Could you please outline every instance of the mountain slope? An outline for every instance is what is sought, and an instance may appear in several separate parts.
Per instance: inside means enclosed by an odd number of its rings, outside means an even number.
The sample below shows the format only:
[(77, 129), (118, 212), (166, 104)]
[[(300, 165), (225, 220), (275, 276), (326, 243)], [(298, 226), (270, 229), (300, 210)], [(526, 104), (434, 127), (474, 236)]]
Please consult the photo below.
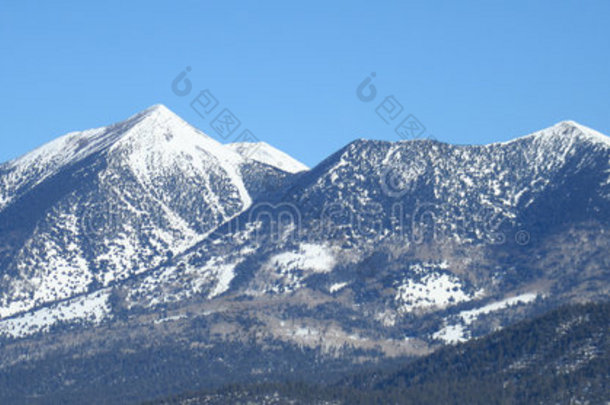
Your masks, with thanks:
[[(52, 392), (65, 399), (94, 391), (126, 395), (134, 401), (194, 389), (214, 388), (227, 383), (282, 379), (309, 381), (335, 379), (355, 368), (426, 355), (448, 344), (479, 337), (565, 304), (609, 299), (610, 147), (606, 137), (576, 123), (565, 122), (511, 142), (479, 146), (455, 146), (433, 141), (386, 142), (358, 140), (339, 150), (311, 170), (292, 174), (242, 155), (200, 134), (164, 109), (152, 109), (161, 123), (149, 121), (151, 110), (121, 125), (120, 136), (108, 131), (108, 139), (73, 161), (25, 170), (43, 176), (20, 181), (5, 168), (2, 195), (7, 204), (0, 214), (3, 267), (0, 295), (4, 317), (0, 322), (0, 339), (3, 344), (0, 367), (9, 382), (27, 375), (31, 390), (45, 396)], [(52, 365), (58, 361), (70, 377), (56, 375)]]
[(371, 376), (356, 383), (361, 389), (375, 391), (383, 396), (394, 390), (390, 397), (411, 398), (413, 403), (508, 403), (570, 403), (577, 402), (602, 403), (610, 394), (607, 382), (610, 378), (610, 339), (608, 327), (610, 304), (603, 303), (563, 307), (538, 318), (520, 323), (485, 338), (460, 346), (443, 349), (398, 371)]
[(154, 403), (193, 404), (212, 404), (241, 401), (273, 404), (290, 402), (299, 403), (368, 404), (386, 403), (415, 404), (453, 404), (538, 403), (543, 404), (566, 403), (603, 403), (610, 395), (608, 383), (610, 379), (610, 339), (607, 324), (610, 314), (610, 303), (566, 306), (537, 318), (522, 322), (482, 339), (456, 346), (451, 346), (397, 369), (393, 366), (349, 377), (337, 384), (322, 386), (309, 386), (305, 384), (264, 384), (252, 386), (234, 386), (211, 392), (196, 394), (187, 394)]
[[(607, 230), (609, 217), (608, 182), (609, 143), (567, 122), (510, 143), (470, 147), (459, 147), (428, 141), (404, 142), (356, 141), (293, 181), (281, 194), (254, 205), (168, 265), (151, 272), (144, 280), (128, 285), (126, 293), (128, 307), (181, 300), (207, 291), (208, 299), (220, 295), (206, 279), (212, 272), (222, 272), (224, 280), (222, 291), (227, 300), (244, 296), (264, 301), (274, 297), (296, 302), (336, 301), (347, 314), (356, 306), (364, 306), (374, 317), (357, 315), (364, 334), (383, 325), (402, 352), (411, 350), (404, 340), (405, 334), (421, 338), (423, 330), (430, 340), (459, 339), (493, 330), (493, 323), (477, 332), (476, 319), (490, 313), (502, 314), (507, 307), (517, 304), (535, 304), (537, 298), (562, 301), (579, 295), (582, 299), (608, 296), (608, 285)], [(413, 318), (436, 313), (447, 324), (434, 331), (413, 329)], [(326, 312), (317, 307), (310, 315), (317, 331)], [(270, 330), (276, 330), (281, 319), (266, 319)]]
[(281, 151), (264, 142), (240, 142), (228, 144), (227, 146), (244, 157), (272, 166), (291, 173), (295, 173), (310, 170), (307, 166)]
[[(64, 299), (105, 286), (158, 265), (206, 236), (214, 228), (247, 208), (256, 194), (279, 186), (286, 173), (244, 158), (238, 154), (192, 127), (163, 106), (153, 106), (121, 123), (98, 129), (69, 134), (22, 157), (0, 166), (0, 264), (2, 271), (0, 286), (0, 316), (5, 317), (46, 303)], [(243, 180), (246, 175), (249, 179), (249, 185)]]

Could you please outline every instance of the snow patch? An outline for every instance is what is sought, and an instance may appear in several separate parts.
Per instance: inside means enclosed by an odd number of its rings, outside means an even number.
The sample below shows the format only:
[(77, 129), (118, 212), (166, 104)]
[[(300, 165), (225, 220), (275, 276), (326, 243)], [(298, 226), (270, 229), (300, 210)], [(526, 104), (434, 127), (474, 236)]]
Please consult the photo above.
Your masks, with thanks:
[(231, 282), (235, 276), (234, 269), (236, 264), (226, 264), (217, 267), (213, 272), (216, 278), (216, 284), (208, 296), (208, 298), (213, 298), (227, 291), (229, 288)]
[(538, 294), (536, 293), (526, 293), (520, 295), (504, 299), (503, 300), (491, 303), (479, 308), (460, 312), (459, 315), (462, 319), (467, 325), (472, 323), (479, 315), (488, 313), (500, 310), (519, 303), (528, 303), (533, 301), (537, 298)]
[(476, 309), (462, 311), (457, 315), (460, 319), (462, 323), (451, 324), (447, 325), (432, 335), (433, 338), (445, 341), (447, 343), (455, 343), (468, 340), (469, 333), (465, 328), (476, 320), (479, 315), (485, 314), (504, 309), (510, 306), (521, 303), (528, 303), (534, 301), (539, 295), (531, 292), (515, 296), (491, 303)]
[(303, 243), (296, 252), (286, 252), (275, 255), (269, 260), (265, 266), (266, 270), (280, 269), (287, 271), (295, 270), (299, 269), (316, 273), (326, 273), (331, 271), (335, 264), (335, 257), (330, 249), (322, 245)]
[(449, 305), (470, 300), (472, 297), (463, 291), (463, 286), (459, 278), (451, 274), (434, 272), (425, 275), (418, 280), (414, 279), (408, 279), (398, 286), (395, 297), (395, 301), (399, 303), (399, 313), (411, 312), (418, 309), (435, 308), (443, 308)]
[(433, 334), (433, 338), (436, 339), (445, 341), (447, 343), (457, 343), (466, 341), (464, 326), (460, 324), (454, 325), (449, 325), (445, 327)]
[(341, 282), (339, 283), (335, 283), (330, 286), (329, 291), (330, 293), (334, 293), (341, 290), (342, 289), (349, 284), (346, 282)]
[(108, 290), (101, 290), (92, 294), (72, 299), (68, 301), (59, 303), (47, 308), (43, 308), (12, 318), (0, 321), (0, 335), (5, 336), (19, 338), (34, 334), (40, 332), (46, 332), (54, 325), (58, 323), (73, 323), (79, 321), (97, 324), (107, 317), (110, 313), (111, 308), (108, 302), (109, 294)]

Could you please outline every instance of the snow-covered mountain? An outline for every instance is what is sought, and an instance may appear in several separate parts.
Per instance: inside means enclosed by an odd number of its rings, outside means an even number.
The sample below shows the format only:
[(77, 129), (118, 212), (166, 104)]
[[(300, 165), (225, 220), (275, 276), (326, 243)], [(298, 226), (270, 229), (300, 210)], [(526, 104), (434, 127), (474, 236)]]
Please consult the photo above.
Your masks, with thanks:
[[(172, 366), (188, 385), (187, 367), (206, 369), (213, 381), (305, 371), (313, 358), (335, 371), (349, 363), (426, 354), (441, 345), (470, 339), (562, 304), (582, 300), (607, 299), (610, 291), (610, 142), (607, 137), (570, 120), (513, 141), (479, 146), (456, 146), (428, 140), (393, 142), (357, 140), (337, 151), (311, 170), (266, 144), (220, 144), (189, 125), (162, 106), (155, 106), (119, 124), (66, 136), (0, 167), (0, 318), (0, 335), (7, 339), (0, 367), (19, 363), (28, 338), (38, 341), (39, 360), (86, 348), (88, 358), (164, 348), (189, 359)], [(299, 364), (268, 363), (278, 350), (279, 359), (297, 356)], [(69, 343), (80, 338), (83, 344), (74, 349)]]
[[(571, 122), (564, 122), (543, 131), (508, 143), (481, 146), (460, 147), (429, 141), (403, 142), (355, 141), (304, 175), (299, 177), (281, 195), (253, 206), (168, 265), (158, 268), (128, 287), (126, 294), (128, 306), (153, 306), (204, 294), (211, 299), (223, 294), (229, 297), (249, 296), (264, 300), (270, 296), (321, 295), (330, 301), (347, 296), (351, 305), (368, 305), (378, 323), (398, 331), (406, 327), (412, 314), (441, 313), (467, 307), (429, 336), (432, 340), (459, 341), (471, 336), (471, 325), (477, 316), (560, 293), (571, 294), (590, 275), (604, 279), (608, 274), (601, 247), (609, 243), (605, 230), (610, 219), (609, 168), (610, 145), (604, 136)], [(605, 296), (608, 287), (604, 282), (588, 294)], [(562, 259), (559, 250), (577, 252), (582, 257)], [(573, 285), (563, 285), (569, 277), (583, 278)], [(584, 241), (565, 241), (576, 235)], [(548, 268), (550, 259), (559, 261)]]
[[(0, 166), (0, 264), (3, 270), (0, 285), (0, 316), (5, 317), (46, 303), (64, 299), (105, 286), (156, 266), (202, 239), (217, 226), (249, 207), (256, 192), (271, 191), (274, 182), (288, 175), (282, 171), (243, 157), (189, 125), (165, 107), (158, 104), (116, 125), (66, 135), (23, 156)], [(248, 178), (248, 187), (243, 181)]]

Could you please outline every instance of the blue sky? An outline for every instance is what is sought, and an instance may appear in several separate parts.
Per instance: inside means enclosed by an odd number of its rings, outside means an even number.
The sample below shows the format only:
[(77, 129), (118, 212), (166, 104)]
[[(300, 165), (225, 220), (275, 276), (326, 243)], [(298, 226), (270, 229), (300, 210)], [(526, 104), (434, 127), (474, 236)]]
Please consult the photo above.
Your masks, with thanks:
[[(311, 165), (356, 138), (398, 140), (394, 124), (411, 113), (426, 129), (425, 133), (443, 141), (464, 144), (503, 141), (570, 118), (610, 135), (610, 1), (508, 1), (335, 2), (321, 1), (293, 2), (205, 1), (76, 1), (38, 2), (10, 0), (0, 3), (0, 89), (0, 161), (8, 160), (69, 131), (85, 129), (119, 121), (151, 105), (161, 102), (191, 123), (219, 140), (210, 124), (213, 117), (201, 118), (189, 105), (201, 90), (207, 89), (219, 102), (214, 114), (227, 107), (242, 123), (226, 141), (233, 141), (242, 129)], [(395, 120), (386, 124), (376, 113), (377, 106), (390, 95), (404, 107)], [(373, 71), (377, 97), (365, 103), (356, 96), (356, 87)], [(182, 97), (172, 93), (171, 83), (188, 66), (192, 92)]]

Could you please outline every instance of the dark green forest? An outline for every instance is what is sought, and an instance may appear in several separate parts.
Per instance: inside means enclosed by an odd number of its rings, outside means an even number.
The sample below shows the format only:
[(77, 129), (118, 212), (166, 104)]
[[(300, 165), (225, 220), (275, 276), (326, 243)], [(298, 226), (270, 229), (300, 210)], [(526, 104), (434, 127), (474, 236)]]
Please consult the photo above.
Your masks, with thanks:
[(430, 355), (403, 366), (395, 366), (374, 371), (361, 372), (330, 385), (312, 385), (291, 382), (228, 386), (220, 390), (185, 394), (156, 402), (165, 404), (198, 403), (324, 403), (357, 404), (468, 404), (581, 403), (602, 404), (610, 400), (610, 342), (608, 338), (610, 322), (610, 303), (589, 303), (562, 307), (532, 320), (524, 321), (480, 339), (441, 349)]

